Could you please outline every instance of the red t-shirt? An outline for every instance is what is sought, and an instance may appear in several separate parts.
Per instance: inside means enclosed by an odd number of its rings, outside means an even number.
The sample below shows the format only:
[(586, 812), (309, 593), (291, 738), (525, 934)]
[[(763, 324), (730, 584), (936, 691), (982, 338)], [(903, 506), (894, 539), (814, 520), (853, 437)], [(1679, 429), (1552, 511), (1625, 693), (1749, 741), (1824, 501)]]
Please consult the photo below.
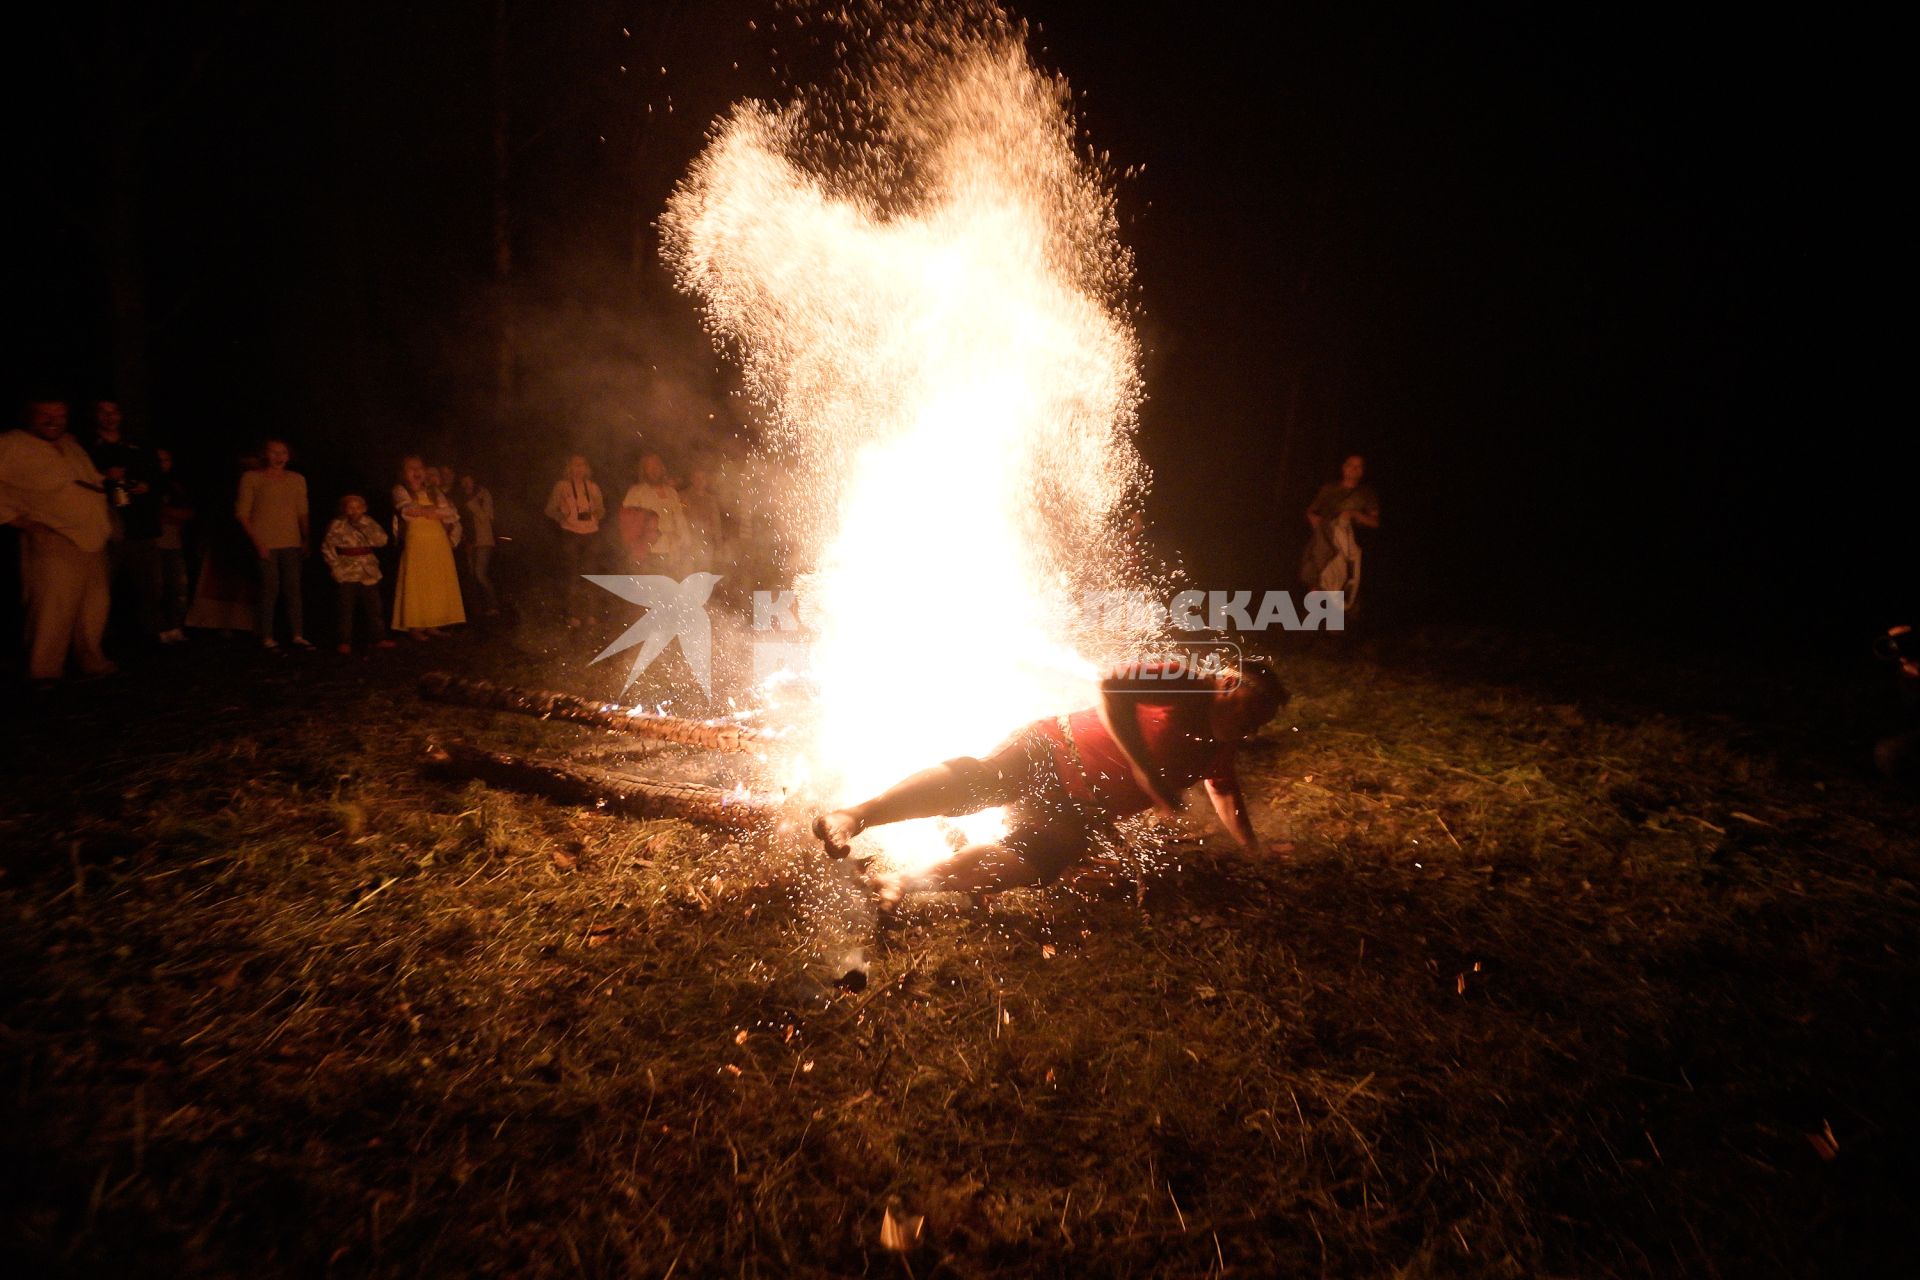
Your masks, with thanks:
[[(1202, 778), (1230, 789), (1238, 787), (1234, 764), (1237, 743), (1219, 741), (1212, 736), (1209, 710), (1212, 698), (1204, 694), (1175, 694), (1164, 703), (1135, 703), (1135, 713), (1145, 742), (1147, 761), (1162, 779), (1170, 796), (1176, 796)], [(1115, 816), (1144, 811), (1153, 803), (1135, 782), (1123, 752), (1102, 723), (1097, 711), (1089, 708), (1067, 717), (1072, 743), (1058, 718), (1036, 722), (1052, 747), (1055, 766), (1065, 790), (1076, 799)]]

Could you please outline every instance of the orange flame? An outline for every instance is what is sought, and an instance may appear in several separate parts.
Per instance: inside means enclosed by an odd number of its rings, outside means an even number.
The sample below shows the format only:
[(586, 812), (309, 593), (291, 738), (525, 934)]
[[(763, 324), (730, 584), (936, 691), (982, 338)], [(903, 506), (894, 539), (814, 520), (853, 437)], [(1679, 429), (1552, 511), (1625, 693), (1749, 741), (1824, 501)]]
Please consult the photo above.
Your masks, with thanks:
[[(1102, 637), (1088, 634), (1076, 606), (1082, 589), (1114, 586), (1116, 514), (1145, 481), (1131, 438), (1140, 391), (1137, 347), (1125, 307), (1132, 260), (1119, 243), (1112, 191), (1077, 148), (1065, 84), (1029, 63), (1022, 29), (988, 5), (925, 7), (880, 35), (866, 70), (832, 93), (804, 93), (784, 109), (744, 102), (728, 115), (671, 200), (663, 224), (667, 257), (682, 286), (700, 299), (711, 332), (740, 355), (750, 390), (775, 423), (774, 446), (798, 483), (789, 527), (815, 632), (810, 657), (822, 707), (816, 731), (793, 744), (788, 777), (827, 804), (862, 798), (926, 763), (983, 751), (1024, 722), (1088, 703)], [(914, 823), (869, 836), (896, 866), (921, 866), (947, 849), (933, 823)], [(997, 831), (997, 813), (961, 824), (974, 839)]]

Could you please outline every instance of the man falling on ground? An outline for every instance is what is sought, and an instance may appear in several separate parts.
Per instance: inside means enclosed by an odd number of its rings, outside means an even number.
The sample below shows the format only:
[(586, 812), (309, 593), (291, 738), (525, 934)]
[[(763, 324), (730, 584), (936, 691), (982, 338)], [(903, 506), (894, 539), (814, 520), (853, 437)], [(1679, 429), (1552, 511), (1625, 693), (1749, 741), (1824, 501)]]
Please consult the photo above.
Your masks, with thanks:
[(1101, 840), (1113, 838), (1115, 820), (1152, 808), (1170, 816), (1182, 792), (1201, 780), (1222, 826), (1248, 852), (1264, 851), (1250, 821), (1234, 764), (1238, 746), (1268, 722), (1288, 700), (1287, 692), (1264, 662), (1248, 661), (1217, 674), (1192, 675), (1154, 663), (1122, 668), (1101, 681), (1099, 706), (1022, 727), (985, 758), (959, 757), (914, 774), (873, 799), (816, 817), (812, 829), (831, 857), (846, 857), (856, 836), (868, 828), (920, 818), (960, 815), (1005, 806), (1008, 833), (997, 841), (965, 847), (943, 862), (909, 876), (875, 876), (875, 890), (889, 904), (908, 891), (986, 892), (1051, 882)]

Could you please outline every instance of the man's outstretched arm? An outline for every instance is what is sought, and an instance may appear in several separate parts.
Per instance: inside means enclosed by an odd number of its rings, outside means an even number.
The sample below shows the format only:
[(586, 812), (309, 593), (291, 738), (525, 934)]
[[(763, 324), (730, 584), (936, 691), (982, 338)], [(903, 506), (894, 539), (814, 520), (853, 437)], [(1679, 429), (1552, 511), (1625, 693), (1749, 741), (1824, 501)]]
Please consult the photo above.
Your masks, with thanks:
[(1223, 829), (1245, 850), (1258, 851), (1259, 842), (1247, 810), (1237, 779), (1229, 780), (1206, 779), (1206, 791), (1215, 813)]
[[(1242, 849), (1250, 853), (1268, 852), (1271, 847), (1260, 840), (1252, 824), (1237, 777), (1223, 779), (1207, 779), (1205, 783), (1207, 793), (1219, 822)], [(1275, 853), (1285, 849), (1273, 849)]]

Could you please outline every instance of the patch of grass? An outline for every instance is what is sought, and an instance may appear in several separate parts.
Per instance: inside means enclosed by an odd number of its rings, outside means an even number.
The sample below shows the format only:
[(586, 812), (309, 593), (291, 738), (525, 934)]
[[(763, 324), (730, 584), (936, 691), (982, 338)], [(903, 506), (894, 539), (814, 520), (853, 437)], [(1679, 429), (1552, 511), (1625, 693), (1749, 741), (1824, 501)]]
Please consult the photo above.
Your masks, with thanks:
[[(517, 682), (583, 687), (584, 679), (511, 644), (465, 641), (377, 666), (198, 655), (192, 678), (90, 693), (11, 739), (0, 955), (6, 974), (8, 1232), (38, 1268), (84, 1272), (842, 1275), (900, 1268), (878, 1241), (883, 1211), (926, 1219), (911, 1274), (1801, 1275), (1891, 1270), (1911, 1164), (1916, 896), (1912, 805), (1746, 721), (1575, 698), (1425, 660), (1301, 659), (1288, 664), (1297, 701), (1245, 761), (1262, 829), (1294, 851), (1256, 862), (1178, 828), (1154, 833), (1138, 870), (1096, 865), (1065, 885), (995, 900), (915, 899), (881, 938), (842, 869), (778, 844), (735, 844), (677, 822), (630, 822), (508, 793), (428, 784), (413, 767), (422, 738), (454, 730), (518, 749), (616, 751), (605, 734), (417, 703), (410, 682), (430, 660)], [(848, 953), (868, 946), (866, 989), (835, 986)]]

